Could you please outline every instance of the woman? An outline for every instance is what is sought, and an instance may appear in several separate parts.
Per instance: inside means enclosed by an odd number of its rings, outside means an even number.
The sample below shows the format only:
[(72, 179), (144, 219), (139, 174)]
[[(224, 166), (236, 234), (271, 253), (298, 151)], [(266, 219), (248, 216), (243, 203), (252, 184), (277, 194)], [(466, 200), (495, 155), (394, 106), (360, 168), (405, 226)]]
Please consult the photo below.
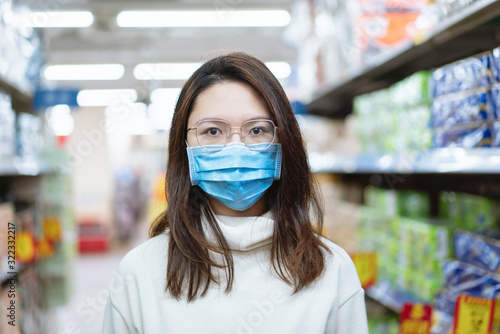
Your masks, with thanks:
[(176, 106), (170, 134), (166, 180), (168, 197), (168, 209), (150, 226), (151, 239), (129, 252), (122, 261), (116, 280), (110, 285), (110, 295), (106, 306), (103, 333), (323, 333), (368, 334), (363, 291), (351, 260), (341, 248), (317, 234), (313, 224), (320, 230), (322, 225), (322, 210), (313, 183), (299, 128), (285, 94), (278, 81), (261, 61), (245, 53), (232, 53), (209, 60), (190, 77), (183, 87)]

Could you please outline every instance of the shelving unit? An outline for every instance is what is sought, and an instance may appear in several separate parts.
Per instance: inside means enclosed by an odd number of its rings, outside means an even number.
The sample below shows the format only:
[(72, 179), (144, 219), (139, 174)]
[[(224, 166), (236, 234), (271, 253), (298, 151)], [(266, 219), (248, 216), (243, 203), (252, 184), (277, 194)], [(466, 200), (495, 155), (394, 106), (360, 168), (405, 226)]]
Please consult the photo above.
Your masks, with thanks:
[[(490, 0), (477, 0), (462, 10), (446, 18), (424, 37), (406, 44), (389, 55), (386, 54), (370, 61), (366, 66), (348, 71), (344, 79), (326, 84), (314, 94), (307, 107), (312, 114), (335, 119), (343, 119), (352, 112), (354, 97), (388, 87), (397, 82), (420, 70), (429, 70), (486, 51), (494, 49), (500, 45), (500, 1)], [(309, 160), (313, 171), (322, 174), (333, 174), (345, 185), (351, 185), (361, 189), (369, 185), (394, 190), (415, 190), (427, 192), (431, 203), (429, 209), (431, 216), (436, 217), (439, 211), (439, 194), (443, 191), (452, 191), (500, 198), (500, 148), (490, 148), (464, 149), (459, 148), (445, 148), (419, 152), (411, 155), (385, 154), (345, 154), (334, 152), (310, 153)], [(366, 296), (399, 314), (404, 303), (432, 303), (405, 294), (394, 289), (389, 282), (382, 279), (375, 285), (366, 289)]]
[(463, 174), (496, 174), (500, 173), (500, 149), (482, 148), (467, 150), (458, 148), (454, 149), (447, 148), (445, 149), (436, 149), (413, 156), (406, 157), (388, 154), (382, 155), (340, 155), (332, 152), (319, 155), (311, 155), (310, 160), (313, 170), (320, 173), (373, 174), (387, 173), (396, 174), (432, 174), (441, 173), (454, 174), (458, 173)]
[(500, 25), (494, 20), (500, 17), (500, 2), (495, 0), (477, 0), (462, 10), (450, 16), (432, 30), (420, 41), (413, 43), (408, 43), (402, 48), (387, 56), (372, 60), (368, 65), (363, 68), (351, 70), (345, 80), (333, 83), (320, 89), (307, 106), (313, 114), (339, 118), (344, 117), (352, 111), (352, 97), (386, 87), (417, 71), (437, 67), (456, 60), (481, 52), (492, 49), (500, 44)]
[(20, 111), (26, 112), (27, 111), (31, 111), (32, 107), (31, 100), (32, 102), (32, 97), (27, 93), (21, 91), (7, 81), (0, 77), (0, 89), (10, 94), (12, 99), (12, 105), (15, 110)]

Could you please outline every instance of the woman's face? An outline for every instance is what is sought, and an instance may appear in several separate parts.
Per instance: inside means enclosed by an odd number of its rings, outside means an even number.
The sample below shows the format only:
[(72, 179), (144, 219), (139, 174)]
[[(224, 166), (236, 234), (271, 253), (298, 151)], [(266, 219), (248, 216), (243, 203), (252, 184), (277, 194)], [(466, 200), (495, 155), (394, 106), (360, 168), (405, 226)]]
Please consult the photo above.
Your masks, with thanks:
[[(200, 121), (213, 119), (224, 120), (228, 123), (230, 127), (241, 127), (245, 121), (256, 119), (271, 119), (271, 116), (267, 108), (255, 90), (247, 84), (241, 82), (223, 81), (212, 86), (205, 90), (197, 97), (192, 111), (188, 119), (188, 128), (196, 127)], [(188, 146), (199, 146), (196, 137), (196, 131), (189, 131), (187, 138)], [(242, 141), (238, 130), (234, 128), (233, 133), (229, 138), (228, 143)]]
[[(252, 87), (245, 83), (232, 81), (223, 81), (212, 86), (203, 91), (197, 98), (188, 120), (187, 128), (195, 128), (200, 121), (215, 119), (226, 121), (230, 127), (241, 127), (245, 121), (256, 119), (271, 119), (271, 115), (266, 106), (258, 94)], [(231, 216), (256, 216), (265, 213), (265, 204), (263, 197), (252, 207), (244, 211), (237, 211), (231, 209), (214, 199), (210, 197), (210, 205), (215, 214)], [(190, 147), (199, 146), (196, 136), (196, 131), (188, 131), (187, 136), (187, 142)], [(234, 129), (227, 143), (236, 142), (242, 142), (238, 129)]]

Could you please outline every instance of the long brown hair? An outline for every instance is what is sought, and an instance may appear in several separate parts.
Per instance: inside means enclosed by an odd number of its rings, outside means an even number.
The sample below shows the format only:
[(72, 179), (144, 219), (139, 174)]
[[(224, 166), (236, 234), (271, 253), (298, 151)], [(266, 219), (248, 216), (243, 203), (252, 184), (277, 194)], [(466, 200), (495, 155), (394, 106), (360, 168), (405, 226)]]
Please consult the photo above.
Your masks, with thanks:
[[(212, 267), (224, 268), (227, 278), (226, 292), (231, 291), (234, 275), (234, 268), (232, 256), (227, 243), (211, 211), (206, 194), (197, 186), (191, 186), (190, 181), (186, 148), (188, 118), (198, 95), (212, 85), (225, 81), (237, 81), (249, 84), (262, 97), (277, 127), (282, 149), (282, 164), (281, 179), (274, 182), (266, 193), (265, 201), (268, 209), (272, 210), (275, 219), (271, 250), (271, 263), (279, 277), (293, 287), (296, 293), (317, 279), (325, 268), (325, 259), (321, 248), (327, 249), (315, 233), (323, 228), (323, 212), (308, 163), (299, 127), (285, 93), (280, 84), (263, 62), (252, 56), (240, 52), (236, 52), (214, 58), (206, 62), (187, 80), (182, 89), (175, 110), (169, 140), (166, 180), (166, 192), (168, 200), (168, 209), (155, 219), (149, 232), (151, 238), (169, 229), (169, 240), (166, 290), (178, 299), (186, 295), (188, 302), (204, 296), (211, 282), (219, 284), (212, 271)], [(201, 216), (206, 216), (208, 225), (216, 237), (218, 245), (214, 247), (208, 243), (201, 223)], [(220, 253), (224, 263), (218, 263), (211, 258), (209, 251)], [(311, 216), (314, 220), (315, 226), (311, 223)]]

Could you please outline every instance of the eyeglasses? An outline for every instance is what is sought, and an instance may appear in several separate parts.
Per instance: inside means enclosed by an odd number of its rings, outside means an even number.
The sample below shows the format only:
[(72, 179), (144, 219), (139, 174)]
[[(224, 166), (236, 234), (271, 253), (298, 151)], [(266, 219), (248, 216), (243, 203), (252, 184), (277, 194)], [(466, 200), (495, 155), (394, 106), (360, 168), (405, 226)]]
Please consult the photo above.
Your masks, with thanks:
[[(227, 143), (231, 135), (238, 132), (232, 132), (232, 129), (240, 129), (239, 133), (242, 140), (249, 149), (254, 150), (264, 150), (270, 147), (274, 142), (277, 128), (271, 120), (263, 119), (259, 119), (257, 120), (251, 120), (244, 122), (241, 127), (230, 127), (226, 121), (222, 120), (212, 120), (199, 122), (196, 127), (187, 128), (187, 131), (196, 130), (196, 137), (200, 146), (206, 150), (211, 151), (220, 151)], [(252, 147), (253, 144), (263, 144), (268, 142), (267, 146), (261, 145)]]

